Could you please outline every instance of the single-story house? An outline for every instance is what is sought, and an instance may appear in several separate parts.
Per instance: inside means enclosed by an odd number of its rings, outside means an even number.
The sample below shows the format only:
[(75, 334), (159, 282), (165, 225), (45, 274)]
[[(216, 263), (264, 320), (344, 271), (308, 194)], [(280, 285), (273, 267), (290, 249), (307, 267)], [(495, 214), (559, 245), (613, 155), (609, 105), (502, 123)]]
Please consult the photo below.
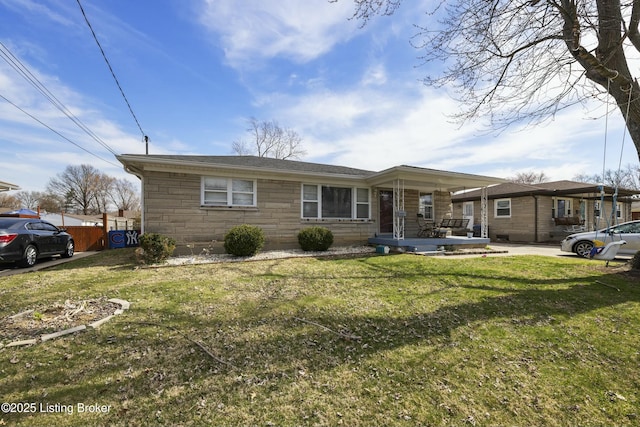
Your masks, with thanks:
[(451, 193), (462, 189), (484, 187), (505, 181), (498, 178), (408, 166), (397, 166), (381, 171), (371, 171), (341, 166), (250, 156), (141, 155), (125, 154), (117, 157), (127, 171), (139, 177), (142, 185), (142, 232), (156, 232), (176, 238), (179, 252), (185, 252), (184, 247), (220, 249), (224, 235), (233, 226), (243, 224), (257, 225), (265, 231), (267, 249), (297, 247), (297, 234), (303, 228), (314, 225), (325, 226), (333, 232), (335, 245), (366, 244), (369, 237), (385, 234), (401, 239), (418, 234), (417, 213), (437, 221), (451, 214)]
[(19, 190), (20, 190), (20, 187), (14, 184), (8, 183), (9, 182), (0, 181), (0, 192), (6, 191)]
[[(640, 192), (635, 190), (618, 189), (614, 211), (613, 202), (615, 189), (607, 186), (563, 180), (536, 184), (504, 183), (487, 188), (488, 231), (490, 239), (524, 242), (556, 242), (562, 240), (567, 234), (583, 230), (593, 230), (603, 228), (614, 221), (619, 223), (632, 220), (632, 197)], [(452, 195), (453, 215), (471, 219), (471, 223), (478, 223), (478, 214), (481, 203), (481, 190), (473, 190)]]
[[(59, 227), (87, 226), (88, 227), (103, 227), (104, 223), (104, 214), (84, 215), (79, 214), (57, 213), (51, 213), (45, 212), (40, 214), (41, 219), (45, 220)], [(133, 229), (138, 225), (136, 219), (125, 215), (122, 210), (118, 212), (108, 213), (107, 218), (107, 230), (126, 230)]]

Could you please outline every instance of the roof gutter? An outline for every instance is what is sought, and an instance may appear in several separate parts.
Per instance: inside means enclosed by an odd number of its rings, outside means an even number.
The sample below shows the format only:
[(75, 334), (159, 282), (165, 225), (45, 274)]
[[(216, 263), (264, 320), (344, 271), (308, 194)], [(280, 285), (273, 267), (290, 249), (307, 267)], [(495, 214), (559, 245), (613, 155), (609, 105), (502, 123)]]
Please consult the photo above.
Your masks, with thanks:
[[(230, 171), (247, 171), (254, 175), (263, 173), (267, 175), (277, 175), (281, 176), (284, 174), (294, 176), (300, 176), (320, 178), (326, 178), (329, 176), (333, 178), (361, 181), (363, 181), (369, 176), (362, 175), (340, 174), (325, 172), (317, 172), (290, 170), (250, 166), (221, 164), (219, 163), (209, 163), (169, 159), (142, 159), (139, 157), (132, 158), (126, 155), (116, 156), (119, 161), (125, 165), (125, 170), (129, 169), (137, 169), (139, 174), (145, 170), (144, 165), (166, 166), (167, 165), (175, 167), (186, 167), (196, 169), (214, 169)], [(143, 167), (135, 168), (132, 164), (136, 164)]]

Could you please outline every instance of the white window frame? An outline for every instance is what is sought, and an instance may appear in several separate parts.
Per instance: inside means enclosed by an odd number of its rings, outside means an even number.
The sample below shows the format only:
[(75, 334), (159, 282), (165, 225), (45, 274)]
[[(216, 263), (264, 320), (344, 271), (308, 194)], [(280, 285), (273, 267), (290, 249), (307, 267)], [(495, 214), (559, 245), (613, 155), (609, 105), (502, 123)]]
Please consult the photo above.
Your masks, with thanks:
[[(300, 214), (302, 219), (333, 220), (356, 220), (365, 221), (371, 219), (371, 189), (367, 187), (361, 187), (340, 185), (316, 184), (302, 183), (301, 188), (301, 210)], [(322, 217), (322, 191), (323, 187), (332, 187), (350, 189), (351, 191), (351, 217)], [(315, 203), (317, 207), (316, 210), (316, 216), (305, 216), (304, 207), (306, 203)], [(304, 199), (305, 194), (304, 190), (305, 186), (315, 187), (317, 199)], [(367, 202), (358, 201), (358, 190), (367, 190)], [(358, 217), (358, 207), (363, 205), (367, 205), (367, 217)]]
[[(418, 198), (419, 210), (425, 220), (434, 220), (434, 215), (435, 209), (434, 202), (435, 198), (433, 192), (429, 193), (425, 192), (419, 192)], [(422, 200), (422, 196), (431, 196), (431, 205), (424, 204)], [(431, 208), (429, 212), (425, 209), (427, 207)]]
[[(201, 206), (210, 207), (257, 207), (257, 180), (253, 179), (220, 177), (218, 176), (201, 176)], [(226, 181), (226, 191), (205, 190), (205, 185), (206, 179), (217, 179)], [(226, 193), (226, 203), (207, 203), (204, 195), (208, 192)], [(233, 191), (233, 181), (245, 181), (252, 182), (252, 192), (244, 191)], [(252, 196), (252, 202), (250, 205), (246, 204), (233, 204), (233, 194), (247, 194)]]
[[(353, 215), (354, 219), (361, 220), (367, 220), (371, 218), (371, 193), (370, 188), (360, 187), (354, 187), (353, 194), (354, 192), (354, 205), (353, 203), (354, 208)], [(367, 205), (367, 213), (366, 217), (358, 217), (358, 206), (362, 206)], [(366, 202), (358, 201), (358, 190), (366, 190), (367, 198)]]
[[(595, 218), (599, 218), (600, 219), (604, 218), (602, 215), (602, 211), (603, 205), (599, 200), (595, 200), (597, 201), (594, 201), (594, 214)], [(623, 215), (622, 214), (623, 206), (622, 208), (622, 203), (618, 202), (616, 202), (616, 210), (615, 217), (618, 219), (622, 219)], [(606, 209), (607, 202), (605, 200), (604, 207)], [(608, 214), (607, 213), (605, 210), (605, 214)]]
[[(569, 217), (573, 217), (573, 199), (569, 198), (555, 198), (554, 203), (553, 210), (554, 218)], [(565, 211), (560, 215), (558, 207), (560, 203), (560, 201), (564, 201), (565, 205)]]
[[(511, 199), (509, 198), (504, 198), (502, 199), (495, 199), (494, 202), (494, 218), (511, 218), (512, 212), (512, 206)], [(498, 209), (499, 202), (506, 202), (504, 201), (508, 202), (509, 215), (499, 215), (498, 213), (499, 207)], [(505, 208), (499, 208), (502, 209), (507, 209)]]

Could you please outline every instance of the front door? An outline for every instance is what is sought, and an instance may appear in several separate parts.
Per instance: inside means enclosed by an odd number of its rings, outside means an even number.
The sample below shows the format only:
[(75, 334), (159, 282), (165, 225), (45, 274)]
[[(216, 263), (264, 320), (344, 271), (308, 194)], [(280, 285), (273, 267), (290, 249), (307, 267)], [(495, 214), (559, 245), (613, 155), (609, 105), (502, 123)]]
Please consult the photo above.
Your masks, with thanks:
[(381, 234), (386, 233), (393, 233), (393, 220), (394, 222), (393, 213), (393, 191), (389, 190), (380, 190), (379, 193), (379, 231)]
[(470, 230), (473, 230), (474, 220), (474, 202), (472, 201), (470, 202), (464, 202), (463, 205), (463, 219), (469, 219), (467, 228)]

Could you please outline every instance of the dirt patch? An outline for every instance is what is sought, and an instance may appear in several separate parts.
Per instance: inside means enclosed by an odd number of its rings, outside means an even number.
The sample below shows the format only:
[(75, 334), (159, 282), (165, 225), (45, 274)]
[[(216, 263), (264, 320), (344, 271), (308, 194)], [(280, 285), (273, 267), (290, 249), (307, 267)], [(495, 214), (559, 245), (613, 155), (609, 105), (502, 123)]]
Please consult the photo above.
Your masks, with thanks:
[(0, 329), (1, 343), (5, 345), (13, 341), (35, 339), (43, 335), (91, 323), (111, 315), (121, 306), (109, 301), (105, 298), (82, 300), (70, 300), (60, 301), (45, 305), (40, 305), (27, 308), (23, 311), (0, 319)]
[(630, 268), (622, 273), (621, 274), (626, 277), (630, 278), (636, 281), (636, 283), (640, 282), (640, 269), (632, 269)]

